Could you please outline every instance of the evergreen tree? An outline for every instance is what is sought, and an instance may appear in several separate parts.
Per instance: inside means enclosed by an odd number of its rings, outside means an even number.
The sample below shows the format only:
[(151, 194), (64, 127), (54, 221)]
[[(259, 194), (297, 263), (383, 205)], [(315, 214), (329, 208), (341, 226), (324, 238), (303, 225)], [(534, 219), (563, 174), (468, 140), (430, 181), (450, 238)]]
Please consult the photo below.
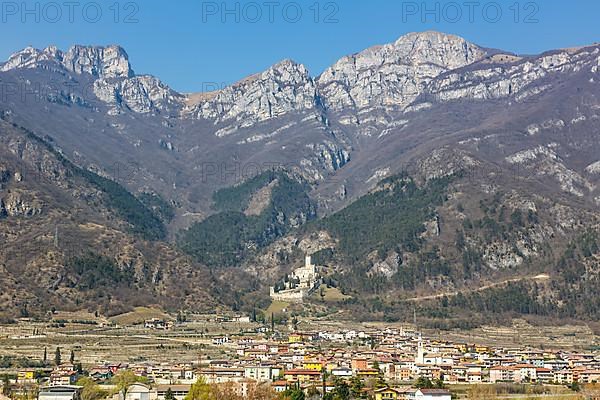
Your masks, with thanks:
[(358, 399), (359, 398), (363, 398), (364, 394), (363, 390), (365, 385), (361, 378), (357, 376), (353, 376), (350, 381), (351, 387), (350, 386), (352, 398)]
[(175, 397), (170, 387), (169, 387), (166, 392), (164, 398), (166, 400), (175, 400)]
[(333, 396), (335, 400), (349, 400), (350, 398), (350, 388), (349, 386), (344, 380), (340, 379), (336, 379), (335, 383), (335, 387), (333, 391), (334, 396)]
[(274, 314), (272, 311), (271, 316), (271, 330), (273, 334), (275, 330), (274, 328), (275, 328)]
[(75, 359), (75, 355), (73, 350), (71, 350), (70, 355), (70, 363), (73, 364), (74, 364)]
[(62, 360), (61, 359), (61, 352), (60, 347), (57, 347), (55, 351), (55, 356), (54, 361), (56, 366), (60, 365)]
[(284, 398), (292, 400), (305, 400), (305, 395), (303, 391), (299, 388), (297, 387), (295, 388), (289, 389), (284, 392)]
[(420, 376), (417, 380), (417, 381), (414, 386), (417, 388), (428, 389), (434, 388), (434, 385), (429, 378), (421, 377)]
[(11, 389), (9, 377), (6, 373), (4, 376), (3, 374), (3, 388), (2, 393), (3, 395), (8, 397), (10, 395), (11, 391)]

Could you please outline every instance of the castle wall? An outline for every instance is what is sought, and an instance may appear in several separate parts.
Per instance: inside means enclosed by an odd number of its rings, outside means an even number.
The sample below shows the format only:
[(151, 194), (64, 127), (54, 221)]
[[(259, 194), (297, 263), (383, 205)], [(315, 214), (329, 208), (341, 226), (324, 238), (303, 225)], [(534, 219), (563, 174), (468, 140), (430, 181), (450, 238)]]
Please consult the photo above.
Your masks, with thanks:
[(317, 272), (317, 267), (312, 264), (310, 255), (305, 258), (305, 266), (297, 269), (292, 272), (292, 277), (300, 280), (300, 287), (292, 289), (280, 290), (279, 292), (275, 292), (274, 287), (270, 287), (270, 297), (275, 300), (280, 301), (299, 303), (303, 302), (303, 299), (311, 294), (320, 286), (321, 280)]

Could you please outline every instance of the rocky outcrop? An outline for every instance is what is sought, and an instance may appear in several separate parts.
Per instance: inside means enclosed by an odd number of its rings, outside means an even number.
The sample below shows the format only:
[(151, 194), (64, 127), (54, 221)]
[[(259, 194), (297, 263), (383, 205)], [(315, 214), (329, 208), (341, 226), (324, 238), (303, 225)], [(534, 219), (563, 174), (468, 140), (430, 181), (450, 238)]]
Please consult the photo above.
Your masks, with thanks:
[[(183, 104), (183, 96), (169, 88), (158, 79), (150, 75), (136, 76), (130, 65), (127, 53), (120, 46), (73, 46), (65, 53), (52, 46), (42, 50), (29, 47), (12, 55), (6, 63), (1, 67), (0, 71), (6, 71), (25, 68), (53, 68), (57, 70), (65, 70), (78, 75), (88, 74), (95, 78), (92, 89), (97, 98), (111, 106), (110, 113), (114, 114), (124, 109), (139, 113), (159, 112), (164, 111), (178, 113)], [(72, 93), (51, 90), (47, 100), (55, 103), (72, 104), (90, 107), (81, 97)]]
[[(12, 55), (0, 70), (5, 71), (22, 68), (60, 68), (76, 74), (88, 74), (94, 77), (93, 91), (99, 99), (111, 106), (111, 113), (129, 110), (137, 113), (162, 112), (211, 121), (218, 126), (216, 136), (224, 136), (294, 111), (314, 110), (318, 113), (328, 110), (340, 113), (339, 122), (344, 125), (373, 124), (383, 127), (382, 136), (388, 132), (384, 128), (393, 128), (394, 118), (370, 113), (374, 109), (399, 108), (410, 112), (421, 110), (420, 103), (429, 107), (432, 99), (441, 102), (463, 99), (492, 99), (513, 96), (518, 102), (550, 89), (551, 85), (532, 85), (550, 74), (584, 71), (597, 73), (600, 62), (600, 50), (597, 46), (579, 49), (568, 49), (544, 54), (538, 57), (519, 57), (502, 53), (493, 53), (456, 36), (435, 32), (405, 34), (393, 43), (369, 48), (356, 54), (344, 57), (328, 68), (316, 79), (312, 79), (304, 65), (286, 59), (264, 71), (218, 91), (191, 95), (183, 95), (174, 91), (155, 77), (134, 75), (126, 53), (120, 46), (73, 46), (65, 53), (53, 46), (40, 50), (30, 47)], [(76, 105), (82, 102), (70, 100), (69, 94), (64, 94), (66, 101)], [(423, 94), (427, 100), (419, 99)]]
[(174, 91), (155, 77), (146, 75), (142, 76), (138, 76), (123, 80), (111, 79), (99, 79), (94, 82), (93, 89), (96, 96), (103, 101), (111, 105), (116, 109), (125, 108), (137, 113), (144, 113), (166, 111), (170, 110), (174, 112), (178, 109), (181, 103), (183, 96)]
[[(64, 185), (68, 174), (66, 168), (49, 153), (38, 144), (32, 141), (7, 135), (0, 139), (0, 145), (4, 147), (15, 157), (22, 162), (23, 170), (17, 170), (12, 173), (12, 178), (16, 183), (20, 182), (24, 179), (37, 180), (46, 179), (59, 186)], [(7, 167), (4, 176), (7, 176), (6, 180), (10, 179), (11, 174)]]
[(7, 71), (15, 69), (46, 67), (52, 64), (64, 67), (67, 70), (79, 74), (87, 73), (99, 78), (128, 78), (135, 75), (129, 64), (127, 53), (121, 47), (112, 45), (107, 47), (97, 46), (73, 46), (65, 53), (54, 46), (50, 46), (42, 50), (39, 50), (32, 47), (28, 47), (10, 56), (9, 60), (0, 68), (0, 71)]
[(552, 73), (559, 73), (578, 72), (586, 69), (591, 72), (597, 71), (598, 58), (600, 51), (599, 47), (590, 47), (575, 51), (565, 50), (526, 59), (521, 59), (517, 62), (500, 63), (494, 62), (479, 63), (476, 67), (465, 70), (459, 70), (447, 73), (432, 81), (427, 87), (425, 91), (439, 101), (450, 101), (463, 99), (480, 100), (502, 98), (514, 96), (516, 100), (521, 102), (528, 98), (539, 94), (549, 89), (551, 85), (531, 85)]
[(42, 206), (39, 201), (26, 194), (19, 191), (12, 190), (0, 199), (0, 216), (17, 217), (30, 217), (42, 214)]
[(381, 275), (387, 278), (391, 278), (394, 274), (398, 272), (398, 268), (402, 262), (401, 256), (397, 252), (392, 252), (383, 260), (379, 260), (376, 252), (369, 255), (369, 259), (373, 262), (373, 266), (369, 270), (367, 273), (368, 277), (379, 275)]
[(583, 197), (594, 190), (594, 185), (575, 171), (569, 168), (561, 157), (557, 154), (558, 144), (554, 143), (550, 143), (546, 145), (541, 145), (534, 148), (524, 150), (507, 157), (506, 161), (511, 164), (518, 164), (523, 166), (526, 170), (530, 171), (532, 176), (542, 177), (547, 176), (554, 178), (559, 183), (561, 190), (579, 197)]
[(62, 65), (62, 62), (64, 54), (54, 46), (50, 46), (42, 50), (39, 50), (32, 47), (28, 47), (11, 55), (7, 61), (0, 67), (0, 71), (5, 72), (15, 69), (26, 68), (42, 68), (47, 66), (47, 62), (53, 62)]
[(333, 173), (347, 164), (350, 160), (350, 151), (347, 149), (331, 141), (326, 140), (322, 143), (310, 143), (305, 146), (309, 149), (309, 155), (300, 161), (300, 167), (297, 172), (301, 174), (303, 178), (310, 182), (316, 182), (324, 179), (324, 174)]
[(391, 106), (406, 107), (421, 94), (429, 81), (444, 72), (468, 65), (483, 58), (487, 54), (484, 50), (456, 36), (432, 32), (412, 33), (401, 37), (395, 43), (370, 48), (357, 54), (345, 57), (326, 70), (318, 79), (319, 92), (326, 107), (339, 111), (349, 108), (361, 109), (382, 106)]
[(585, 168), (585, 171), (590, 174), (593, 174), (600, 175), (600, 160), (589, 165)]
[(69, 70), (78, 74), (87, 73), (100, 78), (128, 78), (135, 75), (130, 65), (127, 54), (124, 49), (118, 46), (109, 46), (105, 47), (97, 46), (72, 46), (64, 56), (62, 64)]
[(248, 127), (257, 122), (264, 121), (280, 116), (291, 111), (308, 110), (316, 107), (316, 87), (305, 66), (290, 60), (284, 60), (264, 72), (245, 79), (220, 91), (208, 94), (202, 98), (200, 102), (190, 105), (184, 113), (195, 117), (212, 120), (216, 122), (230, 121), (240, 127)]

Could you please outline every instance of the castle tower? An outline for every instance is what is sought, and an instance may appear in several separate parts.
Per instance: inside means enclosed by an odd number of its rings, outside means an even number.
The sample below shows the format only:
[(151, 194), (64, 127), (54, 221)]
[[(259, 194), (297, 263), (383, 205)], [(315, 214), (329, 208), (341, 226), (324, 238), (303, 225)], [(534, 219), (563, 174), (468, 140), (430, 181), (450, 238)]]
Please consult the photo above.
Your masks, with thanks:
[(311, 257), (310, 255), (306, 255), (305, 258), (305, 266), (308, 267), (312, 266)]

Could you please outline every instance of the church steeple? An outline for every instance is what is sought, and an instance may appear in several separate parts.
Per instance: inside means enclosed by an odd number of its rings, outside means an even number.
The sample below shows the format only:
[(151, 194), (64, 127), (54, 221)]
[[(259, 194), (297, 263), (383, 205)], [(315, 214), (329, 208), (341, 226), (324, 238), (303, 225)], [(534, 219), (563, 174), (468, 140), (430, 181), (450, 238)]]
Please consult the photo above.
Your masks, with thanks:
[(424, 346), (422, 338), (420, 332), (419, 334), (417, 350), (417, 355), (415, 361), (416, 364), (424, 364)]

